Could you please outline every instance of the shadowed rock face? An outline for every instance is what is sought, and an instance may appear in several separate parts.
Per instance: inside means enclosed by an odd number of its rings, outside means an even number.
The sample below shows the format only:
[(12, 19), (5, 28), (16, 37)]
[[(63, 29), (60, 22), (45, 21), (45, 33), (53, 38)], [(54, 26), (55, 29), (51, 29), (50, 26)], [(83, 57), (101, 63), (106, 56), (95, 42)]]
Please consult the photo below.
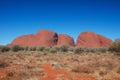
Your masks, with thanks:
[(25, 35), (21, 36), (13, 40), (13, 42), (7, 46), (17, 45), (24, 46), (53, 46), (57, 44), (57, 41), (58, 37), (57, 33), (53, 32), (54, 31), (44, 30), (40, 30), (37, 34), (33, 35), (35, 34)]
[(58, 45), (59, 46), (64, 45), (71, 46), (75, 46), (73, 38), (65, 34), (60, 34), (58, 38), (57, 46)]
[(93, 32), (84, 32), (82, 33), (78, 36), (78, 38), (76, 44), (76, 46), (91, 47), (107, 47), (111, 45), (112, 41), (109, 39), (97, 34)]

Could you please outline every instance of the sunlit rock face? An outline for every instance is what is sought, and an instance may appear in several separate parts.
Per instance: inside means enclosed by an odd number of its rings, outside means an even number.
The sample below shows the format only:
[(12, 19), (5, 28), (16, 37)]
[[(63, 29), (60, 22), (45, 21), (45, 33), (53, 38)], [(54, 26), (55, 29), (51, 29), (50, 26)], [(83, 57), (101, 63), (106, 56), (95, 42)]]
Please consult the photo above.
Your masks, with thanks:
[(68, 35), (64, 34), (60, 34), (58, 38), (57, 46), (67, 45), (68, 46), (75, 46), (73, 38)]
[(105, 37), (100, 35), (93, 32), (82, 32), (78, 37), (76, 44), (76, 46), (89, 47), (107, 47), (111, 45), (112, 41), (109, 39)]
[(18, 37), (17, 38), (13, 40), (11, 44), (8, 44), (8, 46), (16, 45), (25, 46), (53, 46), (57, 44), (57, 41), (58, 37), (57, 33), (52, 31), (46, 30), (41, 30), (36, 34), (35, 35), (33, 34), (25, 35)]

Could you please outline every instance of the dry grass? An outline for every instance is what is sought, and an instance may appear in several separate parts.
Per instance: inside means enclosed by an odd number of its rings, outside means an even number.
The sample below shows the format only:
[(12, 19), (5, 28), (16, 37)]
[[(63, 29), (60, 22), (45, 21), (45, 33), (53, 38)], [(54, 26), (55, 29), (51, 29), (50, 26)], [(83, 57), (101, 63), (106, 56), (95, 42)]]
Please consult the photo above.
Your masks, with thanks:
[[(68, 71), (74, 74), (86, 74), (97, 78), (97, 80), (120, 80), (120, 56), (117, 56), (111, 53), (100, 53), (102, 54), (96, 53), (91, 53), (87, 54), (83, 53), (82, 54), (64, 53), (53, 53), (55, 54), (50, 53), (46, 53), (35, 51), (34, 52), (30, 51), (24, 52), (26, 51), (21, 51), (19, 52), (12, 52), (0, 53), (0, 67), (0, 71), (4, 69), (12, 69), (12, 71), (7, 73), (6, 77), (5, 78), (1, 77), (0, 76), (0, 80), (35, 80), (39, 80), (37, 79), (41, 76), (46, 76), (48, 75), (43, 72), (43, 66), (42, 68), (41, 64), (48, 63), (52, 64), (53, 68), (56, 69), (60, 69)], [(23, 67), (20, 67), (21, 66)], [(19, 68), (16, 68), (17, 67)]]

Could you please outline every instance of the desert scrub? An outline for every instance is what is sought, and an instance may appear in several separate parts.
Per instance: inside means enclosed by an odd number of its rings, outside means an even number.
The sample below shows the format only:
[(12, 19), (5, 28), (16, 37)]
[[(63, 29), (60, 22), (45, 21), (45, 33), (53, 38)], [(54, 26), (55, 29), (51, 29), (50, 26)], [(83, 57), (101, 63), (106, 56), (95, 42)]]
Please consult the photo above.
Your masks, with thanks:
[(79, 54), (84, 52), (84, 48), (80, 47), (75, 47), (74, 52), (75, 54)]
[(49, 52), (52, 53), (57, 53), (57, 50), (54, 48), (50, 48)]
[(35, 49), (38, 51), (44, 51), (45, 47), (41, 46), (40, 46)]
[(11, 50), (14, 52), (16, 52), (24, 50), (24, 48), (18, 45), (15, 45), (11, 47)]
[(0, 46), (0, 52), (6, 52), (10, 50), (11, 49), (7, 46)]
[(120, 38), (118, 39), (116, 39), (114, 43), (109, 47), (109, 51), (114, 52), (119, 52), (120, 54)]
[(62, 46), (60, 46), (60, 52), (68, 52), (68, 46), (64, 45)]
[(28, 46), (24, 48), (25, 51), (29, 51), (29, 47)]
[(36, 51), (37, 49), (37, 47), (31, 47), (31, 51)]
[(89, 66), (85, 65), (77, 65), (73, 66), (71, 70), (72, 72), (81, 73), (85, 73), (89, 74), (94, 72)]
[(69, 46), (68, 51), (73, 52), (74, 52), (74, 47), (70, 47)]
[(51, 47), (45, 47), (44, 51), (47, 52), (49, 52)]
[(57, 50), (57, 52), (60, 51), (60, 47), (56, 46), (51, 47)]
[(9, 66), (8, 63), (4, 62), (0, 62), (0, 68), (4, 68)]
[(102, 47), (99, 48), (98, 47), (96, 52), (103, 53), (104, 53), (108, 52), (108, 48)]
[(29, 46), (28, 51), (36, 51), (37, 49), (37, 47), (30, 47)]

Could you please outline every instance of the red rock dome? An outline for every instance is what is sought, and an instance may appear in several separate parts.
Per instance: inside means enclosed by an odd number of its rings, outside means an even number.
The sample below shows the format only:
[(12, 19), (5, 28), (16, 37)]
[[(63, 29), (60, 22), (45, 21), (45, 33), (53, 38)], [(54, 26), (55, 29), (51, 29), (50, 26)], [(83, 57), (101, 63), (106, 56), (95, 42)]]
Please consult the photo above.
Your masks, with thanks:
[(27, 46), (53, 46), (57, 44), (57, 37), (58, 39), (57, 33), (53, 32), (54, 31), (44, 30), (40, 30), (37, 34), (33, 35), (35, 34), (25, 35), (21, 36), (16, 38), (17, 39), (14, 39), (12, 43), (7, 46), (10, 46), (14, 45)]
[(76, 46), (90, 47), (106, 47), (111, 46), (109, 45), (113, 42), (111, 40), (107, 38), (97, 34), (93, 32), (85, 32), (81, 33), (78, 37), (76, 44)]
[(58, 45), (59, 46), (64, 45), (71, 46), (75, 46), (73, 38), (65, 34), (60, 34), (58, 38), (57, 46)]

